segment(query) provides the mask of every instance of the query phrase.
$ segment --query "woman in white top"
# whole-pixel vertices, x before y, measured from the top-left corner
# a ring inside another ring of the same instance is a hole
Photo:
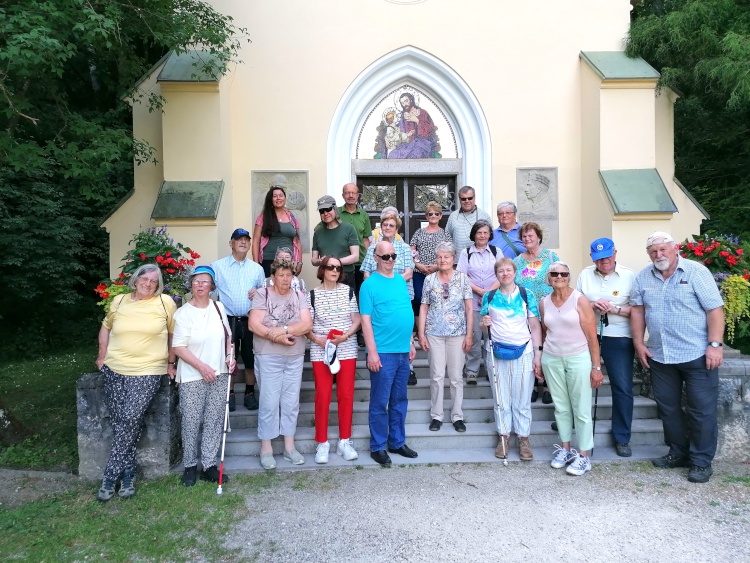
[[[215,271],[209,266],[197,266],[189,279],[192,295],[192,299],[175,312],[175,331],[172,346],[178,361],[175,381],[179,384],[184,473],[182,479],[183,486],[193,486],[197,482],[198,440],[201,435],[201,466],[200,479],[218,483],[219,475],[216,460],[221,441],[225,411],[228,379],[236,364],[232,354],[232,341],[226,337],[230,328],[223,305],[210,299],[209,293],[215,289]],[[228,477],[225,473],[222,480],[228,483]],[[201,424],[203,429],[200,435]]]
[[[342,278],[343,266],[337,257],[323,257],[316,276],[323,283],[308,293],[309,306],[313,322],[312,329],[306,335],[311,342],[310,353],[315,384],[315,417],[316,463],[327,463],[330,446],[328,442],[328,424],[333,382],[335,376],[337,391],[339,430],[337,453],[347,461],[359,458],[351,442],[354,384],[358,349],[355,336],[360,327],[360,317],[355,296],[351,287],[338,281]],[[331,340],[336,347],[336,357],[340,365],[339,371],[334,374],[325,360],[326,341],[331,331],[338,331]]]

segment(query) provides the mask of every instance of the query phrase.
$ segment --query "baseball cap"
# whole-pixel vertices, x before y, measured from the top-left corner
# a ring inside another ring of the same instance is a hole
[[[214,269],[210,266],[201,265],[196,267],[191,274],[191,278],[199,274],[209,274],[215,282],[216,275]]]
[[[332,208],[336,208],[336,202],[335,198],[329,195],[325,195],[317,200],[317,210]]]
[[[615,246],[613,241],[608,238],[598,238],[591,243],[590,248],[590,253],[592,260],[598,260],[610,257],[614,254]]]
[[[647,248],[658,242],[665,243],[671,243],[675,242],[672,236],[665,232],[658,231],[651,234],[647,239],[646,244],[646,248]]]
[[[236,240],[242,237],[244,237],[251,238],[250,233],[246,230],[242,228],[238,228],[233,231],[233,232],[231,236],[231,240]]]

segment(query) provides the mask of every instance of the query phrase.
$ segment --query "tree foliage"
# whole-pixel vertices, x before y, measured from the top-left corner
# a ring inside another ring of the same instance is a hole
[[[646,0],[635,8],[627,48],[629,56],[642,56],[662,73],[661,85],[674,89],[681,96],[675,107],[676,174],[712,216],[702,227],[709,233],[733,233],[746,238],[750,235],[750,224],[746,219],[750,210],[750,0]]]
[[[200,0],[0,0],[0,245],[5,289],[0,298],[0,348],[30,349],[37,345],[48,345],[77,332],[65,324],[72,319],[96,319],[95,296],[91,287],[108,273],[107,235],[99,226],[108,211],[133,187],[133,158],[147,165],[151,157],[150,147],[132,137],[131,111],[122,99],[127,95],[158,110],[160,100],[130,89],[167,50],[183,51],[199,48],[215,54],[202,71],[221,72],[235,59],[245,30],[236,29],[231,21]]]

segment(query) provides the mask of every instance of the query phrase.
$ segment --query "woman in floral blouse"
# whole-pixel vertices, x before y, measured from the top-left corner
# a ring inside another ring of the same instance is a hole
[[[413,305],[415,316],[419,316],[423,284],[426,277],[438,270],[436,259],[436,248],[439,243],[452,240],[450,235],[438,225],[443,215],[443,210],[441,205],[433,200],[425,204],[425,215],[428,223],[426,227],[418,229],[411,238],[410,245],[413,252],[415,267],[413,276],[414,294]]]

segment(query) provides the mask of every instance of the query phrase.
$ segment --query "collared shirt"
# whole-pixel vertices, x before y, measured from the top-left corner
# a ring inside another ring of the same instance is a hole
[[[485,220],[491,224],[491,218],[487,213],[477,207],[472,211],[468,213],[463,213],[460,207],[449,215],[445,230],[451,237],[453,242],[456,246],[459,253],[464,249],[472,245],[469,235],[472,227],[479,220]]]
[[[636,275],[631,269],[616,263],[614,272],[606,276],[597,271],[595,265],[587,266],[580,274],[577,282],[576,289],[592,302],[602,298],[611,302],[613,306],[625,306],[629,304]],[[623,337],[632,338],[629,319],[621,315],[608,314],[608,326],[604,327],[604,336],[611,337]],[[596,312],[597,332],[601,326],[599,316]]]
[[[395,239],[393,242],[394,250],[397,255],[393,271],[397,275],[403,274],[407,268],[414,269],[415,265],[412,256],[411,248],[404,242]],[[374,251],[377,244],[372,244],[369,248],[360,268],[362,272],[372,273],[376,270],[377,265],[374,259]],[[414,292],[412,280],[411,279],[406,282],[409,298],[414,299]]]
[[[222,302],[229,316],[247,316],[251,306],[251,302],[248,296],[248,291],[252,288],[261,288],[265,278],[263,268],[257,263],[247,258],[241,262],[236,261],[231,254],[210,264],[216,273],[216,284],[219,301]]]
[[[364,244],[364,240],[371,236],[372,232],[371,224],[369,216],[365,210],[358,204],[356,210],[353,214],[346,210],[346,206],[344,205],[339,207],[340,216],[341,220],[353,226],[357,234],[359,241],[359,246],[360,252],[358,262],[354,265],[360,266],[365,257],[366,251]]]
[[[703,356],[708,343],[707,311],[723,306],[723,301],[713,276],[705,266],[694,261],[679,257],[677,268],[673,274],[665,280],[661,272],[652,265],[646,267],[637,274],[630,301],[631,305],[644,306],[646,326],[649,336],[646,344],[655,361],[668,364],[685,363]]]
[[[489,287],[498,280],[493,270],[497,258],[492,253],[488,246],[481,250],[477,249],[473,243],[467,250],[460,253],[457,267],[457,271],[465,273],[468,277],[471,283],[485,289]],[[480,311],[482,299],[475,293],[473,293],[473,311]],[[469,253],[473,254],[469,261]]]
[[[504,256],[512,259],[524,252],[526,249],[520,239],[519,235],[520,223],[516,223],[514,227],[508,231],[503,231],[500,226],[493,231],[493,237],[489,243],[501,250]],[[513,246],[509,245],[506,241],[503,232],[511,242]],[[517,249],[516,253],[513,248]]]

